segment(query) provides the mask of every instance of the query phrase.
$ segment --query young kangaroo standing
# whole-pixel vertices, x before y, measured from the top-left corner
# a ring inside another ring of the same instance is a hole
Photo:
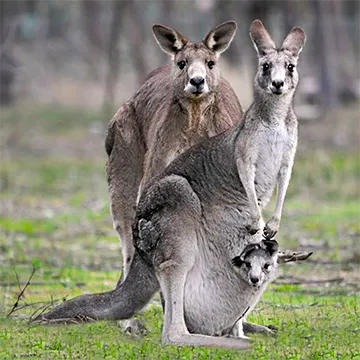
[[[105,145],[108,156],[106,168],[109,190],[111,211],[115,228],[121,239],[123,262],[123,270],[122,279],[127,274],[134,251],[131,227],[135,216],[136,199],[149,179],[160,173],[174,158],[196,143],[227,130],[242,117],[242,110],[236,95],[227,81],[220,77],[219,66],[219,57],[229,46],[236,32],[236,23],[231,21],[219,25],[210,31],[202,42],[192,42],[175,30],[162,25],[153,25],[153,33],[160,47],[172,57],[172,63],[154,70],[140,88],[127,103],[120,108],[110,123]]]
[[[140,197],[133,229],[136,252],[126,279],[119,287],[111,292],[81,296],[64,303],[42,316],[37,320],[60,319],[86,316],[96,319],[123,319],[128,318],[145,306],[160,286],[165,300],[165,317],[162,339],[164,344],[218,346],[241,349],[248,346],[245,339],[215,337],[236,327],[242,335],[242,319],[259,297],[248,298],[246,288],[231,260],[246,249],[249,244],[262,242],[261,226],[261,211],[267,204],[277,183],[279,184],[277,206],[272,219],[265,228],[266,236],[272,236],[277,230],[295,152],[297,133],[297,121],[292,108],[294,94],[298,81],[296,66],[299,54],[305,41],[305,32],[299,27],[294,27],[284,41],[281,48],[276,47],[260,21],[255,19],[250,28],[250,34],[259,55],[259,64],[254,83],[254,101],[241,123],[236,124],[232,129],[192,147],[173,161],[163,173],[151,180]],[[270,254],[275,254],[264,244]]]

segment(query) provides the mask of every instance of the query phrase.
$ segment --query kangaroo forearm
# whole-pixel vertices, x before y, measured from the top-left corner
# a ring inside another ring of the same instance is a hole
[[[239,176],[245,191],[248,201],[250,210],[252,214],[261,214],[261,212],[257,202],[257,199],[255,187],[255,170],[247,165],[241,160],[237,161]]]
[[[287,191],[291,176],[292,168],[291,166],[287,166],[282,169],[281,170],[279,174],[278,184],[277,199],[276,206],[274,211],[273,216],[277,217],[279,220],[281,219],[283,206],[285,199]]]

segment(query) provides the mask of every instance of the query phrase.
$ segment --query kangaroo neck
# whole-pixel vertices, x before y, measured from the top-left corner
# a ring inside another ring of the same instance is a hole
[[[208,111],[214,102],[214,97],[211,93],[210,95],[199,99],[178,99],[178,103],[183,112],[187,113],[187,121],[185,125],[185,131],[189,136],[193,132],[199,131],[202,126],[204,126],[204,121],[205,123],[207,117],[205,113],[208,113]]]
[[[285,95],[278,95],[266,93],[263,91],[259,91],[255,89],[254,92],[254,101],[251,107],[251,115],[262,121],[266,123],[275,123],[284,122],[292,108],[293,98],[293,92]]]
[[[215,101],[215,97],[213,93],[209,93],[211,94],[202,95],[204,96],[200,98],[199,99],[195,98],[194,99],[185,97],[178,97],[178,101],[182,109],[183,109],[190,114],[194,112],[204,113]]]

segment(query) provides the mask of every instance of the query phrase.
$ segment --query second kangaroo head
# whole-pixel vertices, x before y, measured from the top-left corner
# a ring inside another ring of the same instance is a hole
[[[304,30],[299,27],[294,27],[285,39],[281,47],[278,49],[260,20],[256,20],[251,24],[250,31],[250,35],[258,55],[259,60],[258,65],[258,70],[255,79],[255,89],[277,96],[293,93],[296,88],[299,79],[297,69],[297,61],[302,48],[305,43],[306,37]]]
[[[175,30],[163,25],[153,25],[153,34],[162,50],[171,55],[173,60],[173,83],[175,95],[181,98],[186,98],[192,100],[197,100],[202,98],[208,94],[216,92],[220,81],[220,73],[218,63],[219,55],[226,50],[232,41],[236,31],[236,22],[230,21],[219,25],[214,28],[208,34],[201,42],[192,42]]]
[[[232,263],[244,280],[246,280],[252,287],[259,287],[265,283],[272,280],[276,273],[277,267],[278,244],[276,240],[263,240],[259,243],[247,245],[241,254],[242,255],[237,256],[232,259]]]

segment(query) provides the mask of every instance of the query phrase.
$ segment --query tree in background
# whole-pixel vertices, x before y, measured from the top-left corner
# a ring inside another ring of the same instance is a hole
[[[5,0],[1,0],[0,3],[0,105],[10,105],[14,100],[13,86],[15,81],[16,65],[17,63],[13,54],[13,47],[16,29],[16,17],[20,10],[21,2]]]

